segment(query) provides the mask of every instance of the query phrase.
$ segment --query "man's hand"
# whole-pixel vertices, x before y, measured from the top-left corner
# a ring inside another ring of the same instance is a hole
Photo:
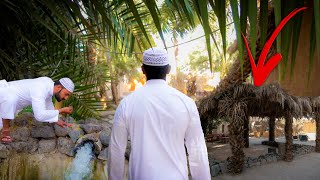
[[[71,106],[67,107],[66,107],[59,109],[59,113],[62,114],[63,113],[67,114],[71,114],[73,110],[73,107]]]
[[[67,123],[61,120],[59,120],[55,123],[58,125],[64,128],[65,127],[72,127],[72,124]]]

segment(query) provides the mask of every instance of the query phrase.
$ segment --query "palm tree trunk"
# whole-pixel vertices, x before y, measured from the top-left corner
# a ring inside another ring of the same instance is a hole
[[[118,88],[118,84],[117,80],[113,79],[111,79],[111,89],[113,98],[113,102],[117,105],[119,104],[119,95]]]
[[[249,148],[249,118],[247,115],[244,120],[244,135],[245,145],[243,145],[247,148]]]
[[[269,120],[269,141],[275,141],[275,117],[270,117]]]
[[[97,55],[96,48],[96,44],[90,40],[89,40],[87,45],[88,49],[88,59],[90,64],[94,66],[95,64],[96,66],[97,60]]]
[[[293,127],[292,129],[293,120],[292,116],[288,114],[285,118],[285,138],[286,136],[285,151],[284,160],[289,162],[293,160],[293,135],[292,137]]]
[[[316,146],[315,151],[319,153],[320,153],[320,114],[318,111],[315,115],[316,123]]]
[[[176,71],[178,71],[178,57],[179,51],[178,44],[177,33],[178,32],[174,31],[173,40],[174,38],[173,42],[174,40],[174,53],[175,61]]]
[[[244,145],[244,131],[243,126],[244,128],[244,122],[246,117],[241,116],[241,115],[246,113],[242,112],[237,112],[237,118],[231,119],[229,127],[229,131],[231,150],[232,151],[231,162],[228,168],[232,173],[237,174],[241,173],[243,169],[244,164],[245,156],[243,149]],[[235,110],[236,109],[239,109],[240,111],[244,111],[245,107],[239,108],[240,104],[236,103],[235,102],[233,106]],[[229,118],[233,117],[230,113]]]
[[[117,105],[119,104],[119,98],[120,100],[119,96],[118,87],[119,82],[117,78],[117,74],[114,69],[113,64],[112,66],[113,62],[111,61],[113,61],[111,56],[107,54],[107,62],[110,64],[109,69],[110,75],[112,76],[111,79],[111,90],[113,102]]]

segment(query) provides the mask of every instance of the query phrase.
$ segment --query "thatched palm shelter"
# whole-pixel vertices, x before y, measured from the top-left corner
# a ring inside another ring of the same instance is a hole
[[[290,95],[280,88],[278,84],[273,84],[260,87],[256,87],[250,84],[240,84],[228,88],[225,90],[214,93],[199,101],[199,110],[203,129],[207,129],[211,122],[215,119],[221,118],[224,119],[230,123],[229,128],[230,143],[232,150],[231,164],[230,168],[233,173],[240,173],[243,168],[245,156],[243,149],[244,146],[249,147],[249,117],[268,117],[271,125],[274,124],[275,118],[285,118],[285,135],[286,139],[284,160],[289,161],[293,160],[292,143],[293,145],[292,128],[293,118],[300,118],[306,116],[311,116],[315,115],[317,123],[317,133],[316,148],[317,152],[320,152],[320,134],[318,133],[320,125],[319,117],[320,113],[320,99],[318,98],[298,97]],[[270,132],[270,140],[274,140],[274,132]]]

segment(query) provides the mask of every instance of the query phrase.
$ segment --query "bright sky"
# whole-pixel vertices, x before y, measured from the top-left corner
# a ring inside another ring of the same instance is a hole
[[[185,64],[189,62],[189,56],[192,52],[197,50],[206,52],[206,44],[205,37],[203,37],[192,41],[178,46],[179,50],[178,58],[179,64],[177,65]],[[178,44],[180,44],[191,40],[200,37],[204,35],[203,27],[199,26],[194,30],[195,31],[189,33],[184,36],[184,38],[178,38]],[[168,48],[168,52],[170,59],[170,63],[172,67],[171,71],[172,75],[176,73],[176,69],[174,57],[174,48],[172,47],[173,48]],[[215,86],[220,82],[220,72],[216,72],[210,75],[213,78],[208,81],[208,84]],[[167,47],[169,47],[173,46],[173,42],[172,35],[170,34],[164,34]],[[154,34],[153,37],[157,46],[160,47],[164,48],[164,47],[163,43],[158,34]],[[231,31],[227,31],[227,37],[229,37],[228,41],[229,40],[232,41],[236,38],[236,34],[234,30],[229,30]],[[212,41],[212,44],[211,42],[212,48],[215,48]],[[223,48],[219,46],[220,50]],[[209,71],[208,74],[210,74]],[[233,29],[233,24],[232,27]]]
[[[203,50],[206,46],[205,39],[204,37],[178,46],[179,50],[178,60],[182,63],[187,63],[189,60],[189,56],[188,58],[189,53],[190,53],[196,50]],[[173,43],[172,35],[170,34],[164,34],[167,47],[171,47],[172,48],[168,48],[168,52],[170,59],[170,63],[172,67],[172,73],[175,73],[175,69],[176,69],[175,65],[174,54],[174,50]],[[184,38],[183,39],[179,37],[178,40],[178,44],[180,44],[201,36],[205,34],[204,33],[202,26],[198,26],[195,30],[194,32],[186,34]],[[158,47],[160,47],[164,48],[164,47],[163,43],[158,34],[154,34],[156,35],[153,35],[155,42]]]

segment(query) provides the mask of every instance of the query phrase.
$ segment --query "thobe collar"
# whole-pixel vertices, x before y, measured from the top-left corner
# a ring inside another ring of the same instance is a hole
[[[146,84],[147,85],[167,85],[168,84],[165,80],[161,79],[151,79],[147,81]]]

